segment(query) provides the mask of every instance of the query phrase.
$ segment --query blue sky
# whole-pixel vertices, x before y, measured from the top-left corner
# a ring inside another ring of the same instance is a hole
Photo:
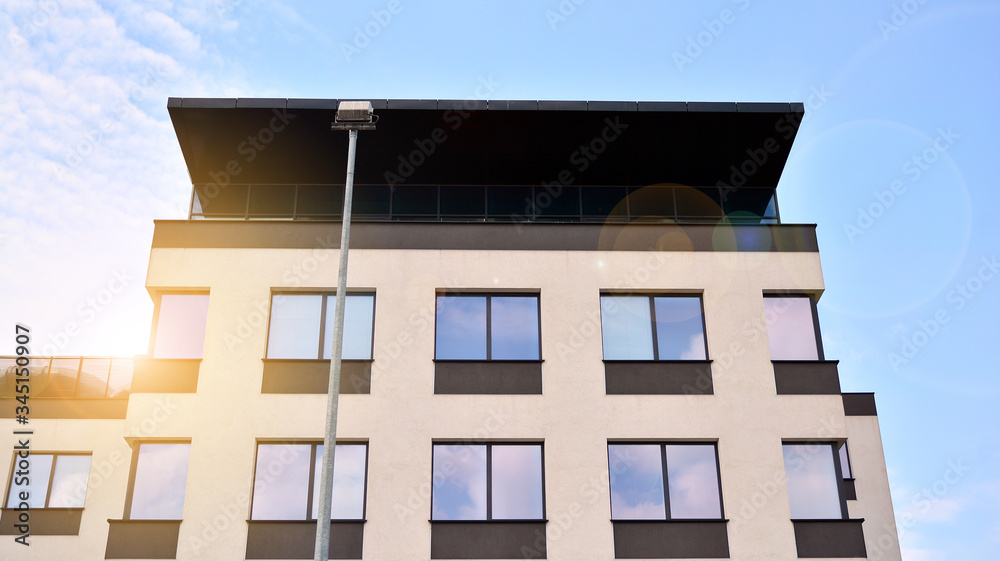
[[[153,306],[143,287],[154,218],[186,218],[191,186],[166,111],[166,97],[439,98],[725,101],[802,101],[808,110],[777,192],[783,222],[817,224],[827,290],[818,307],[827,357],[838,359],[845,391],[876,391],[890,477],[906,560],[993,559],[1000,542],[999,396],[996,360],[1000,288],[997,209],[1000,198],[991,164],[1000,150],[996,101],[1000,84],[999,3],[936,0],[809,2],[708,1],[692,2],[604,2],[592,0],[421,2],[395,1],[283,3],[255,0],[97,1],[89,0],[6,0],[0,8],[0,255],[6,270],[0,282],[0,324],[26,323],[35,333],[35,351],[64,355],[144,353]]]

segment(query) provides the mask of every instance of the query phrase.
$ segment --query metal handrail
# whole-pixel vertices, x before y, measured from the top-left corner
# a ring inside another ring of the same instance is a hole
[[[134,360],[130,357],[92,356],[30,356],[30,361],[28,365],[29,395],[34,398],[57,397],[65,398],[71,397],[124,398],[129,394],[134,367]],[[17,363],[18,356],[10,355],[0,355],[0,397],[15,397],[16,378],[23,378],[21,368]],[[72,384],[72,391],[67,389]],[[100,393],[93,390],[100,388]],[[60,384],[59,377],[64,379]]]

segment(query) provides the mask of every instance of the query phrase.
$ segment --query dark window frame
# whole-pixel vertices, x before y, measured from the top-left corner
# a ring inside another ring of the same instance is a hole
[[[434,361],[449,362],[539,362],[543,360],[542,354],[541,313],[541,292],[460,292],[450,291],[444,292],[440,291],[435,294],[435,306]],[[438,318],[437,313],[439,298],[444,297],[486,297],[486,359],[461,359],[441,358],[437,357],[438,335]],[[537,321],[538,359],[492,359],[492,298],[494,297],[534,297],[536,301]]]
[[[325,346],[326,315],[328,307],[328,301],[331,297],[335,300],[337,295],[335,290],[331,292],[327,291],[294,291],[272,290],[269,298],[267,322],[268,327],[265,339],[264,360],[332,360],[323,358],[323,351]],[[318,348],[316,357],[301,359],[269,359],[268,354],[271,335],[271,328],[270,324],[275,296],[322,296],[321,302],[319,326]],[[374,354],[375,328],[375,312],[377,304],[377,298],[376,291],[362,290],[355,291],[349,289],[345,296],[345,308],[346,306],[346,297],[355,296],[372,296],[372,318],[370,347],[367,359],[343,359],[346,360],[373,360]],[[335,302],[330,308],[335,310]]]
[[[817,353],[816,361],[821,362],[826,360],[822,342],[822,338],[818,315],[817,302],[818,298],[811,294],[803,292],[767,292],[763,294],[763,298],[808,298],[810,304],[810,308]],[[766,322],[765,317],[765,329],[767,329]],[[784,359],[776,359],[780,361]]]
[[[707,329],[707,323],[703,293],[699,292],[656,293],[652,292],[628,292],[600,291],[600,298],[609,297],[648,297],[650,312],[650,325],[653,354],[653,359],[609,359],[603,356],[603,306],[599,306],[602,316],[602,359],[606,362],[702,362],[711,360],[709,355]],[[701,323],[705,357],[698,359],[659,359],[658,335],[656,326],[655,298],[671,298],[673,297],[698,297],[701,314]]]
[[[792,521],[805,520],[850,520],[847,499],[847,490],[845,484],[845,480],[840,461],[839,450],[840,442],[832,440],[823,440],[815,441],[791,439],[791,440],[781,440],[781,446],[790,445],[819,446],[829,448],[832,455],[835,473],[835,480],[838,492],[841,514],[840,518],[818,519],[803,519],[791,518]],[[787,477],[786,471],[786,492],[791,494],[788,488]]]
[[[309,455],[309,469],[305,510],[306,517],[302,519],[290,519],[289,522],[310,522],[314,523],[318,520],[312,517],[317,446],[324,446],[324,441],[308,440],[256,440],[255,445],[255,451],[252,469],[251,490],[248,518],[251,521],[266,522],[283,521],[287,519],[256,519],[253,512],[254,496],[253,490],[256,482],[257,464],[259,456],[259,445],[271,445],[310,446]],[[367,518],[367,506],[369,475],[369,461],[370,447],[368,441],[338,441],[334,445],[363,445],[365,449],[364,498],[362,502],[362,513],[361,518],[331,518],[331,522],[365,522]]]
[[[54,481],[57,463],[60,456],[87,456],[91,457],[91,469],[93,466],[93,452],[66,452],[44,451],[31,451],[29,456],[44,456],[49,455],[53,456],[50,472],[45,493],[44,507],[31,507],[31,510],[49,510],[80,509],[85,508],[86,497],[90,487],[89,482],[90,469],[88,469],[87,488],[83,496],[84,506],[76,507],[50,507],[49,502],[51,498],[51,494]],[[10,499],[10,494],[14,486],[15,473],[17,468],[17,462],[19,457],[17,451],[12,454],[11,467],[8,477],[2,504],[2,509],[9,509],[7,505]]]
[[[612,515],[611,522],[684,521],[727,521],[724,506],[724,501],[721,477],[721,466],[718,448],[718,441],[672,441],[668,440],[646,441],[630,441],[608,440],[608,447],[609,486],[608,493],[610,511]],[[660,455],[661,469],[663,485],[665,518],[661,519],[641,519],[615,518],[613,507],[611,503],[611,487],[610,478],[613,468],[610,447],[614,445],[631,445],[658,446]],[[713,446],[715,458],[716,476],[719,500],[720,514],[719,518],[672,518],[670,511],[668,467],[666,451],[667,445],[691,445],[704,446],[709,445]]]
[[[544,442],[506,441],[465,441],[445,440],[445,441],[432,441],[431,476],[430,523],[478,523],[539,522],[547,522],[546,479]],[[486,519],[457,520],[439,520],[434,518],[434,450],[435,446],[486,446]],[[492,519],[492,449],[493,445],[508,446],[538,446],[540,455],[541,497],[541,518],[535,519]]]
[[[128,521],[132,520],[131,513],[133,503],[135,482],[139,457],[142,444],[149,444],[155,445],[164,444],[185,444],[190,447],[193,442],[189,439],[171,439],[167,440],[136,440],[130,443],[130,447],[132,450],[129,475],[124,506],[123,521]],[[138,521],[180,521],[183,519],[161,519],[134,519]],[[185,483],[185,495],[184,502],[186,505],[187,499],[186,492],[188,483],[186,478]],[[190,471],[190,454],[189,456],[189,469]]]

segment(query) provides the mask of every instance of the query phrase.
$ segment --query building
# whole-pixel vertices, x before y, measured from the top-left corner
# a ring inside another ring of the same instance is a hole
[[[383,100],[374,102],[379,128],[359,133],[331,550],[334,557],[376,560],[541,558],[567,560],[726,558],[752,561],[809,558],[901,559],[873,397],[841,392],[835,357],[825,357],[815,305],[824,288],[814,225],[781,223],[774,193],[804,112],[802,104]],[[146,285],[155,307],[149,355],[124,363],[92,358],[31,358],[30,423],[17,425],[16,357],[5,357],[2,414],[8,453],[0,557],[14,559],[304,559],[313,555],[316,473],[322,445],[329,361],[328,321],[333,317],[347,133],[330,130],[336,99],[169,99],[168,108],[193,183],[190,220],[156,220]],[[17,429],[31,428],[31,483],[18,483]],[[18,516],[29,516],[30,548],[19,544]],[[24,491],[32,509],[18,508]]]

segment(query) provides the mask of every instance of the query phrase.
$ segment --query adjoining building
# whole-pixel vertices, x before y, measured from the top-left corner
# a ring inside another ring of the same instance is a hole
[[[378,129],[359,133],[333,505],[332,559],[699,559],[780,560],[800,558],[901,559],[873,395],[841,392],[836,357],[825,356],[816,305],[824,286],[814,225],[782,223],[775,191],[805,110],[799,103],[727,103],[375,100]],[[14,559],[312,559],[340,234],[348,134],[330,130],[338,99],[170,99],[167,106],[193,183],[189,220],[156,220],[146,284],[155,306],[149,354],[129,360],[32,357],[29,423],[17,424],[17,357],[5,357],[0,411],[8,452],[0,557]],[[31,482],[19,481],[15,430],[31,428]],[[24,512],[30,519],[29,548],[15,542]]]

